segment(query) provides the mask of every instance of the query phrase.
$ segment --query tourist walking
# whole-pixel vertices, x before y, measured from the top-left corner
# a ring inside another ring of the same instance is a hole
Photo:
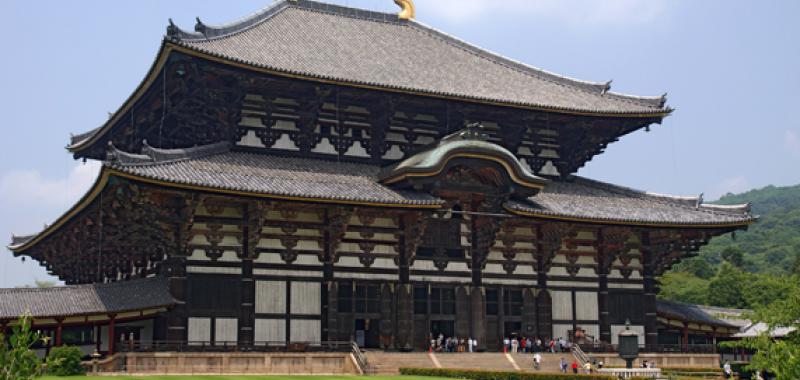
[[[561,369],[562,373],[566,373],[567,372],[568,364],[566,360],[562,357],[559,364]]]

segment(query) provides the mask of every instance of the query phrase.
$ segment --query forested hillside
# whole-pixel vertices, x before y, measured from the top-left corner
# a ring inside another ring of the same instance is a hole
[[[791,275],[800,275],[800,185],[788,187],[778,187],[770,186],[740,194],[728,194],[715,203],[722,204],[752,203],[752,212],[760,216],[760,220],[745,231],[736,232],[734,240],[730,235],[718,237],[701,249],[698,256],[681,262],[660,279],[662,284],[659,297],[676,301],[732,307],[751,307],[769,302],[778,296],[799,279]]]

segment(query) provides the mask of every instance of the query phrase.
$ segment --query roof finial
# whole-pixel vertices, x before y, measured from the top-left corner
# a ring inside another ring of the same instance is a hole
[[[398,18],[402,20],[409,20],[415,18],[415,10],[413,0],[394,0],[395,3],[403,9],[398,13]]]

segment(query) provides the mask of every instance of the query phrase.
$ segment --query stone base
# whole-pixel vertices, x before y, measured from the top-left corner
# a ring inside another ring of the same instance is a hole
[[[644,359],[649,362],[654,361],[656,367],[660,368],[679,367],[720,368],[720,358],[718,354],[671,353],[667,354],[649,353],[642,353],[634,362],[634,367],[639,367]],[[617,353],[587,353],[590,357],[599,361],[603,360],[604,366],[623,367],[626,365],[625,361],[619,357]]]
[[[160,352],[156,353],[125,353],[124,366],[121,370],[128,374],[179,374],[183,375],[204,374],[283,374],[304,375],[315,374],[326,375],[361,374],[361,371],[356,364],[350,353],[181,353]]]

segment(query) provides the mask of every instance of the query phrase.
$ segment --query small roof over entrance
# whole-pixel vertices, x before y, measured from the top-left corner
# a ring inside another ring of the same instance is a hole
[[[481,181],[499,186],[505,185],[506,177],[515,194],[519,196],[529,196],[535,194],[544,187],[548,180],[533,174],[520,162],[514,154],[505,148],[489,141],[480,124],[474,123],[467,125],[464,129],[443,138],[438,142],[398,163],[383,170],[378,176],[379,181],[386,185],[396,185],[400,187],[412,187],[420,181],[426,181],[445,173],[453,166],[455,161],[467,161],[472,160],[485,162],[503,169],[505,175],[495,170],[477,170],[476,174],[482,176]]]

